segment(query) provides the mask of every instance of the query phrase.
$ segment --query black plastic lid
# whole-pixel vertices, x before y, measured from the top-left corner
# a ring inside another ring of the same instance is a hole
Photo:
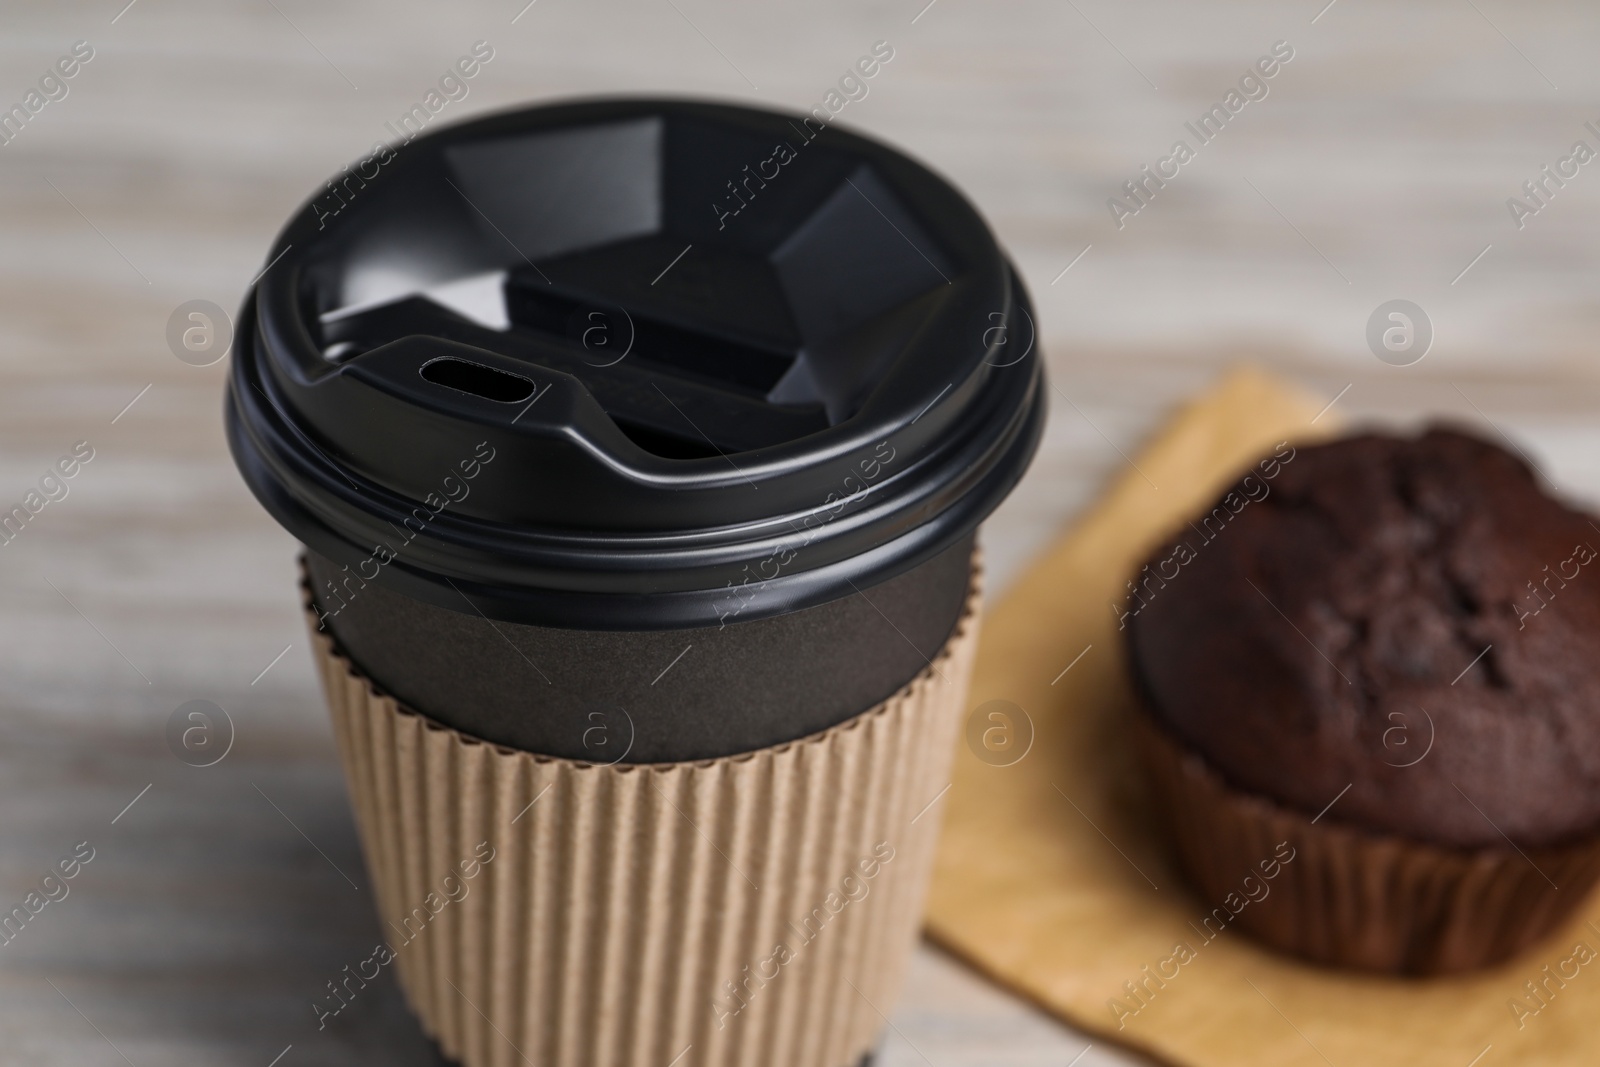
[[[1035,450],[1044,415],[1041,363],[1025,292],[982,219],[952,186],[898,151],[807,117],[675,99],[609,99],[509,112],[375,150],[300,210],[271,250],[270,267],[243,303],[227,408],[229,439],[243,476],[268,510],[300,540],[359,575],[425,601],[510,621],[584,629],[656,630],[750,620],[829,601],[911,568],[972,530],[1015,485]]]

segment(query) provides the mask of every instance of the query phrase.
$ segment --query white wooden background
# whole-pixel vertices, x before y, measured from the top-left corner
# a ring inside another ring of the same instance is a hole
[[[97,457],[13,542],[0,547],[0,902],[8,907],[80,839],[98,851],[70,892],[0,950],[0,1063],[266,1066],[290,1044],[281,1065],[436,1063],[388,983],[318,1036],[308,997],[378,936],[353,829],[294,603],[293,545],[237,481],[220,432],[222,366],[192,369],[167,351],[165,321],[179,302],[204,297],[232,310],[282,219],[330,172],[365,150],[479,38],[497,54],[445,118],[577,92],[680,91],[809,109],[875,40],[890,40],[897,55],[841,118],[908,148],[955,179],[985,211],[1033,286],[1057,395],[1044,449],[1026,482],[988,527],[989,558],[999,586],[1086,503],[1169,407],[1236,360],[1267,364],[1359,416],[1405,421],[1442,413],[1512,434],[1569,493],[1600,502],[1600,374],[1593,359],[1600,164],[1583,169],[1519,232],[1504,203],[1546,163],[1554,164],[1600,115],[1600,10],[1574,0],[1417,0],[1401,5],[1358,0],[960,0],[536,0],[199,3],[191,0],[68,0],[0,7],[0,105],[10,106],[78,39],[90,41],[96,57],[0,156],[0,504],[9,509],[74,441],[89,440]],[[924,948],[883,1050],[887,1067],[1065,1067],[1088,1043]],[[1280,39],[1296,58],[1145,210],[1118,231],[1104,203]],[[229,758],[206,771],[180,765],[162,739],[172,709],[195,698],[221,703],[239,728]],[[1380,364],[1363,340],[1368,314],[1396,296],[1422,304],[1438,329],[1432,353],[1410,368]],[[1096,1046],[1079,1064],[1126,1062]]]

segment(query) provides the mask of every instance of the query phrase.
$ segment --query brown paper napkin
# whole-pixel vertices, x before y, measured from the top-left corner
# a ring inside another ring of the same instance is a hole
[[[1179,413],[1081,521],[1016,583],[985,624],[969,708],[1000,699],[1020,706],[1035,730],[1031,750],[1012,766],[991,766],[964,744],[958,754],[927,919],[930,936],[995,979],[1092,1034],[1192,1067],[1494,1067],[1499,1064],[1575,1065],[1600,1063],[1600,909],[1590,900],[1571,927],[1501,968],[1462,978],[1401,981],[1319,969],[1259,947],[1234,930],[1206,943],[1193,927],[1217,902],[1202,903],[1184,886],[1151,822],[1145,790],[1129,742],[1123,653],[1111,604],[1144,554],[1278,441],[1308,442],[1333,430],[1331,413],[1312,423],[1322,404],[1254,372],[1238,372]],[[1193,953],[1186,963],[1173,962],[1180,942]],[[1015,712],[1018,749],[1027,730]],[[1006,725],[985,715],[978,729]]]

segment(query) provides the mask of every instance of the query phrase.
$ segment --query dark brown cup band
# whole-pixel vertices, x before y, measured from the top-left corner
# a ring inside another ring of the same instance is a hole
[[[940,554],[900,575],[825,604],[753,621],[730,610],[725,627],[647,631],[585,631],[488,621],[464,597],[453,610],[410,598],[307,552],[306,567],[335,640],[381,688],[438,721],[476,737],[528,751],[590,762],[613,762],[624,748],[630,763],[682,762],[753,751],[822,731],[889,697],[922,671],[950,636],[963,610],[971,580],[973,539],[970,534]]]

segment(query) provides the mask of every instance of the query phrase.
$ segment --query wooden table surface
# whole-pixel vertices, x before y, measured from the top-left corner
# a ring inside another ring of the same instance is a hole
[[[234,308],[283,218],[331,172],[362,153],[478,39],[496,52],[447,119],[564,94],[667,90],[807,109],[878,39],[896,55],[840,119],[902,145],[954,178],[987,214],[1032,287],[1054,384],[1052,422],[1032,473],[986,528],[998,588],[1104,484],[1170,406],[1237,360],[1272,366],[1353,417],[1405,423],[1438,413],[1513,437],[1564,491],[1600,503],[1600,371],[1588,353],[1600,313],[1592,264],[1600,239],[1600,165],[1581,167],[1518,227],[1506,202],[1600,123],[1600,9],[1573,0],[1423,0],[1384,6],[1369,0],[1009,0],[833,0],[758,4],[719,0],[585,0],[205,4],[189,0],[66,0],[0,10],[0,106],[9,107],[81,39],[95,55],[0,153],[0,506],[18,504],[56,458],[86,440],[95,457],[14,541],[1,545],[0,902],[19,902],[53,862],[87,840],[96,858],[0,955],[0,1062],[35,1065],[251,1065],[386,1064],[437,1063],[389,983],[320,1035],[307,1001],[378,935],[353,828],[292,591],[294,545],[242,488],[224,446],[220,415],[224,364],[196,369],[175,359],[164,338],[169,313],[191,298]],[[923,948],[883,1049],[887,1067],[1063,1067],[1089,1042]],[[1120,229],[1106,201],[1157,160],[1279,40],[1294,57]],[[192,698],[220,703],[238,729],[229,757],[207,770],[179,764],[163,739],[172,710]],[[1410,367],[1380,363],[1365,340],[1370,313],[1394,297],[1416,301],[1437,330],[1431,352]],[[1096,1046],[1078,1064],[1133,1062]]]

